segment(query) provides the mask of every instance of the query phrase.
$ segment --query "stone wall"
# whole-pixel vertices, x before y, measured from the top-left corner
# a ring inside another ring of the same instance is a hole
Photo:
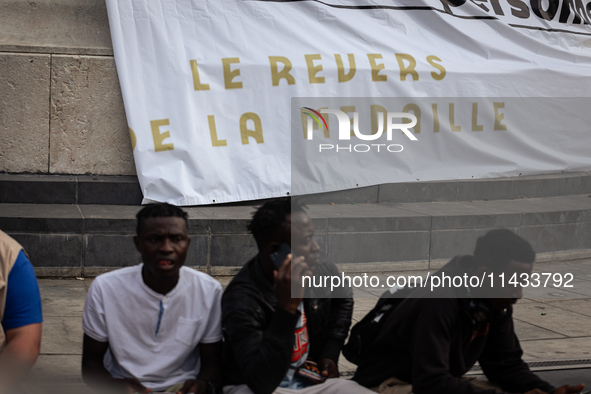
[[[135,175],[135,168],[122,98],[113,55],[106,9],[104,0],[0,0],[0,172],[17,173]]]

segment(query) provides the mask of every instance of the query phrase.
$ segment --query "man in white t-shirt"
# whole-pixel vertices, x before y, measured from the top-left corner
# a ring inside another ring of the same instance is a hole
[[[183,266],[189,246],[187,213],[177,207],[167,204],[150,204],[137,213],[137,235],[133,240],[142,257],[142,264],[117,270],[98,276],[90,287],[85,303],[83,317],[84,341],[83,345],[82,372],[84,380],[91,388],[102,391],[129,393],[167,392],[204,394],[213,392],[221,383],[221,285],[208,275]]]

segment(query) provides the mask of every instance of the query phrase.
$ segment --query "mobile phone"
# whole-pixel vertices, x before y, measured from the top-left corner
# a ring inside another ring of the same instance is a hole
[[[287,243],[283,242],[276,251],[271,253],[270,257],[276,269],[279,270],[284,260],[286,259],[287,255],[291,253],[291,251],[290,247]]]

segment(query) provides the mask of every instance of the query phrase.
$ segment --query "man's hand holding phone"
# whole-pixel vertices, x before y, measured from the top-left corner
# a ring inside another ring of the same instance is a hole
[[[308,275],[312,275],[310,268],[307,265],[303,256],[297,256],[292,260],[292,255],[290,252],[281,262],[274,274],[274,285],[275,293],[277,297],[279,306],[290,313],[295,314],[299,305],[302,301],[305,289],[302,286],[302,276]],[[282,257],[281,253],[275,253],[271,257],[276,267],[278,258]],[[295,298],[292,298],[292,284],[294,289],[294,294]],[[284,250],[283,243],[278,252]]]

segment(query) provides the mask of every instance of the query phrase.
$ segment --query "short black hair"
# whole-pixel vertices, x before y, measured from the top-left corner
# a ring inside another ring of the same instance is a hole
[[[286,222],[286,217],[293,212],[305,212],[306,206],[297,199],[293,199],[290,197],[283,197],[267,201],[258,208],[253,215],[252,219],[247,226],[247,230],[253,235],[259,248],[276,233],[281,231],[282,227]]]
[[[507,229],[496,229],[488,232],[483,236],[478,238],[475,249],[473,254],[477,264],[488,266],[492,268],[504,268],[511,260],[519,262],[532,264],[535,260],[535,253],[530,243],[526,240],[515,233]]]
[[[147,205],[136,214],[137,222],[136,232],[139,237],[140,231],[144,224],[146,219],[156,217],[179,217],[184,219],[188,230],[188,213],[176,206],[166,203],[153,203]]]

